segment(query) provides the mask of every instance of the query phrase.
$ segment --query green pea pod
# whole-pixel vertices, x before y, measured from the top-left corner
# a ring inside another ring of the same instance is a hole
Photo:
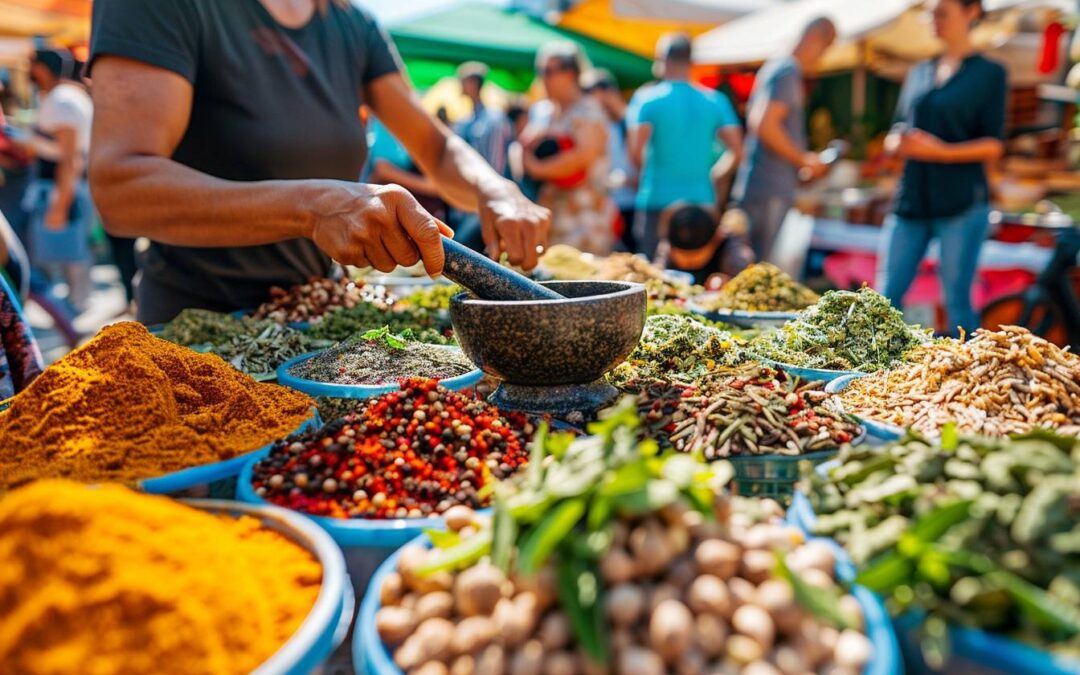
[[[586,502],[582,497],[563,501],[553,509],[528,533],[520,547],[519,564],[521,571],[527,575],[535,574],[555,549],[569,534],[585,514]]]

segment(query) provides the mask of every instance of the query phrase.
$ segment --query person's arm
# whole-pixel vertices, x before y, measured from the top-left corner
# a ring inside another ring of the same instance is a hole
[[[196,247],[238,247],[273,243],[300,237],[310,238],[328,255],[342,263],[389,272],[398,264],[409,266],[422,259],[429,274],[440,275],[444,261],[439,225],[404,188],[327,180],[237,182],[216,178],[172,161],[171,156],[185,133],[191,113],[194,89],[187,79],[169,70],[118,56],[104,55],[96,58],[93,68],[95,110],[89,170],[89,178],[95,201],[110,234],[125,237],[145,237],[167,244]]]
[[[400,139],[423,174],[431,180],[442,198],[459,209],[479,212],[483,236],[490,255],[497,258],[505,251],[511,263],[529,269],[536,266],[538,259],[537,246],[546,246],[550,225],[550,212],[526,199],[516,185],[494,171],[475,150],[425,111],[411,88],[399,73],[391,73],[377,78],[367,85],[366,97],[376,115],[396,138]]]
[[[602,122],[594,119],[578,123],[573,130],[574,147],[544,159],[539,159],[531,153],[525,156],[525,167],[528,174],[536,180],[545,181],[556,179],[586,170],[601,156],[606,148],[606,137],[607,131]]]
[[[651,138],[652,130],[651,125],[644,123],[639,123],[628,128],[627,139],[627,149],[630,160],[634,167],[640,171],[644,163],[645,150]]]
[[[59,150],[59,157],[56,163],[55,187],[49,198],[49,206],[44,218],[44,224],[47,228],[55,230],[64,228],[69,222],[70,209],[74,198],[80,159],[77,144],[76,130],[71,127],[60,127],[53,133],[55,142]]]
[[[742,130],[739,126],[735,125],[721,127],[717,133],[718,137],[724,145],[727,151],[725,155],[730,153],[735,167],[740,164],[744,155],[744,142]]]

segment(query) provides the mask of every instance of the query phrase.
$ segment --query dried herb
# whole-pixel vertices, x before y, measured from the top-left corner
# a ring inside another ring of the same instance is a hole
[[[755,356],[794,366],[822,369],[873,372],[887,368],[903,360],[910,350],[931,340],[930,331],[906,324],[901,313],[893,307],[888,300],[867,286],[858,291],[829,291],[818,303],[799,313],[797,317],[779,329],[761,335],[750,343],[749,350]]]
[[[701,304],[705,309],[714,310],[723,309],[749,311],[794,311],[803,309],[816,303],[820,299],[818,295],[808,288],[797,282],[788,274],[770,263],[759,263],[750,266],[723,285],[717,293],[703,300]]]
[[[444,311],[449,309],[450,298],[464,290],[460,286],[447,284],[436,284],[431,286],[418,290],[405,298],[399,303],[399,307],[406,307],[416,309],[434,311],[440,310]]]
[[[473,364],[457,349],[416,342],[407,334],[392,334],[387,326],[350,339],[292,367],[289,372],[296,377],[319,382],[346,385],[381,385],[394,383],[407,378],[445,379],[462,375],[474,369]]]
[[[610,382],[627,391],[634,391],[632,385],[636,382],[646,382],[659,379],[670,382],[693,382],[717,366],[738,364],[747,360],[741,341],[728,332],[706,325],[695,318],[679,315],[655,315],[647,318],[641,341],[625,362],[616,367],[609,375]]]
[[[413,307],[391,308],[378,303],[362,302],[350,308],[340,308],[329,311],[324,317],[312,323],[308,331],[310,337],[338,342],[368,331],[386,327],[395,334],[411,330],[416,341],[433,344],[453,344],[452,328],[446,313]]]

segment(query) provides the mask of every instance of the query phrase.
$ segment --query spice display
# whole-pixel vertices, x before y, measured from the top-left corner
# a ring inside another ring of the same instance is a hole
[[[823,391],[821,383],[807,383],[770,368],[750,363],[742,368],[721,370],[711,374],[696,386],[693,392],[682,395],[672,425],[670,440],[679,451],[701,453],[709,460],[735,455],[758,454],[799,455],[838,447],[853,440],[861,431],[858,423],[825,404],[830,395]]]
[[[293,431],[311,415],[312,400],[300,393],[271,384],[260,384],[229,366],[216,356],[201,354],[150,335],[142,325],[128,322],[105,327],[96,337],[53,364],[0,415],[0,489],[10,488],[38,478],[63,477],[85,482],[133,481],[227,459],[259,448]]]
[[[569,245],[563,244],[557,244],[547,248],[539,261],[540,268],[554,279],[561,280],[579,280],[592,279],[598,268],[598,261],[595,256],[583,252]]]
[[[346,385],[378,385],[391,384],[407,378],[444,379],[456,377],[474,370],[474,366],[459,349],[426,344],[412,340],[410,335],[395,335],[386,327],[360,335],[292,366],[288,373],[295,377],[318,382]]]
[[[846,448],[839,457],[842,464],[823,477],[815,473],[808,477],[809,498],[818,516],[814,531],[840,541],[860,571],[857,582],[890,598],[889,604],[896,614],[915,608],[928,614],[922,651],[932,667],[941,668],[946,657],[944,623],[955,623],[999,633],[1050,651],[1080,659],[1080,530],[1080,440],[1043,433],[1010,439],[958,436],[951,427],[936,446],[914,436],[879,449]]]
[[[275,504],[312,514],[340,518],[397,518],[426,516],[444,512],[457,503],[478,508],[488,503],[483,490],[493,481],[509,477],[528,461],[525,444],[532,431],[531,424],[520,414],[504,414],[475,396],[447,391],[433,380],[404,382],[401,390],[365,402],[358,413],[276,444],[268,456],[256,465],[251,482],[258,495]]]
[[[981,328],[967,342],[943,341],[917,349],[910,354],[909,363],[853,382],[841,392],[841,400],[846,411],[858,416],[916,429],[932,438],[945,423],[954,422],[961,432],[1000,436],[1029,431],[1035,428],[1052,428],[1063,434],[1080,437],[1080,357],[1018,327],[1005,327],[995,333]]]
[[[774,265],[762,262],[750,266],[724,284],[717,293],[704,298],[699,302],[703,308],[712,311],[724,309],[758,312],[782,312],[802,310],[818,302],[820,298],[816,293],[796,281],[788,274]]]
[[[278,366],[295,357],[322,346],[329,346],[324,342],[310,339],[302,332],[266,319],[262,320],[249,317],[240,318],[226,314],[197,309],[188,309],[181,312],[175,319],[164,326],[158,337],[192,348],[197,351],[217,354],[239,370],[258,378],[272,377]]]
[[[350,308],[339,308],[330,311],[320,319],[312,323],[307,333],[311,339],[339,342],[368,331],[386,327],[395,334],[410,331],[414,340],[430,344],[453,344],[452,329],[449,319],[444,313],[413,307],[390,308],[380,303],[362,302]]]
[[[366,284],[362,281],[356,281],[346,278],[338,280],[314,277],[305,284],[296,285],[289,289],[274,287],[270,288],[270,299],[256,310],[254,317],[258,319],[270,319],[279,323],[307,322],[323,316],[332,309],[341,307],[350,308],[365,302],[373,303],[388,307],[395,303],[395,298],[387,292],[384,287]]]
[[[42,481],[10,493],[0,501],[0,614],[4,619],[4,630],[0,632],[0,672],[27,674],[92,673],[103,675],[148,672],[241,674],[254,671],[292,637],[313,607],[321,587],[322,569],[311,554],[253,518],[215,516],[165,498],[143,495],[113,484],[92,488],[65,481]]]
[[[722,464],[706,465],[686,454],[655,457],[635,444],[633,407],[623,406],[593,429],[599,434],[570,443],[559,436],[538,441],[537,457],[513,488],[501,490],[492,525],[466,512],[446,521],[451,531],[434,537],[434,551],[413,544],[401,552],[397,568],[378,589],[382,606],[376,615],[376,629],[405,673],[568,673],[610,672],[661,675],[670,672],[691,673],[860,672],[873,656],[874,647],[862,631],[862,606],[835,583],[832,551],[823,543],[804,543],[799,532],[780,522],[781,508],[774,502],[731,499],[714,491],[724,479]]]
[[[665,279],[664,270],[652,264],[644,258],[634,254],[617,251],[599,260],[596,272],[594,273],[593,278],[601,280],[624,281],[643,283]]]
[[[788,322],[781,328],[762,335],[752,341],[749,348],[753,355],[785,364],[818,369],[875,372],[902,361],[910,350],[931,340],[930,331],[906,324],[901,313],[893,307],[888,300],[868,287],[856,291],[830,291],[816,304],[800,312],[796,319]]]
[[[740,340],[728,332],[706,325],[695,318],[683,315],[660,314],[648,317],[639,345],[624,362],[607,375],[614,385],[628,391],[634,391],[634,383],[659,379],[672,382],[692,382],[717,366],[739,364],[747,359]]]

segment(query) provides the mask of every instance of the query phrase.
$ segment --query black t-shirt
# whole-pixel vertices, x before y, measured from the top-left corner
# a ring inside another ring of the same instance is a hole
[[[178,73],[194,86],[190,123],[172,158],[179,163],[220,178],[239,181],[322,178],[358,181],[367,153],[366,134],[359,117],[365,84],[402,68],[390,40],[364,10],[331,0],[325,13],[317,10],[309,23],[298,29],[285,28],[276,22],[259,0],[94,0],[90,69],[98,56],[113,55],[127,57]],[[141,258],[140,319],[151,323],[167,320],[188,306],[224,311],[254,307],[264,300],[272,285],[288,286],[328,272],[331,262],[307,239],[262,246],[223,248],[191,248],[154,243]]]
[[[897,121],[935,135],[949,143],[963,142],[988,137],[1004,139],[1005,110],[1007,91],[1006,71],[1000,64],[979,55],[973,55],[965,59],[950,79],[940,86],[935,83],[936,60],[924,61],[913,67],[904,84],[897,110]],[[924,219],[956,216],[976,205],[988,201],[989,195],[984,165],[980,163],[932,163],[909,160],[905,165],[894,208],[899,216],[911,219]]]

